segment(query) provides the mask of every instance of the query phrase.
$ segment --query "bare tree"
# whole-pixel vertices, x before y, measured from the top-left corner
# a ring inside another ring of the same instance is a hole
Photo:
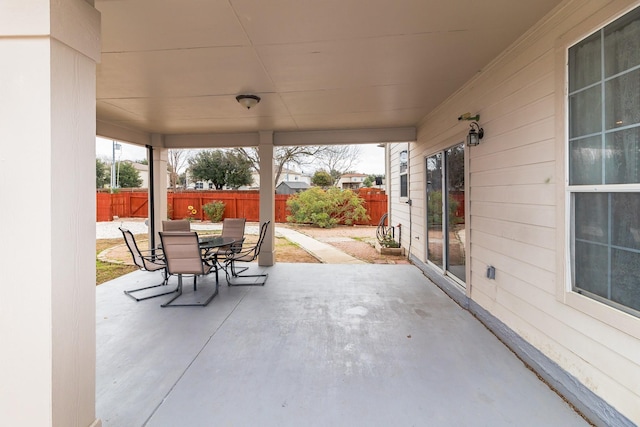
[[[171,188],[175,191],[177,186],[179,176],[182,170],[185,169],[188,164],[188,160],[191,158],[192,154],[191,150],[177,149],[168,149],[168,171],[170,175],[170,184]]]
[[[310,164],[324,152],[331,147],[326,146],[291,146],[287,147],[274,147],[275,173],[274,181],[276,185],[286,165],[291,164],[302,167]],[[260,169],[258,148],[251,148],[235,148],[235,151],[244,155],[251,163],[253,169],[259,173]]]
[[[334,185],[338,181],[343,174],[352,170],[354,165],[358,163],[361,151],[359,145],[336,145],[334,146],[330,146],[316,157],[317,163],[330,173],[334,181]]]

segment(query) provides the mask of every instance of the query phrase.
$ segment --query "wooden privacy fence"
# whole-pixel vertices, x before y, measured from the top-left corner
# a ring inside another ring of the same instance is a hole
[[[214,201],[222,201],[225,205],[224,217],[236,218],[243,217],[252,222],[259,222],[259,192],[255,190],[229,191],[205,191],[201,190],[167,194],[168,212],[169,219],[182,219],[190,217],[196,220],[208,220],[201,206]],[[112,221],[114,217],[127,218],[148,218],[148,193],[144,191],[122,191],[114,194],[97,192],[97,221]],[[361,189],[359,194],[364,200],[364,205],[370,218],[368,222],[358,223],[362,225],[377,225],[381,217],[387,210],[387,196],[383,192],[372,189]],[[286,223],[286,218],[289,213],[286,204],[289,195],[275,195],[275,222]]]

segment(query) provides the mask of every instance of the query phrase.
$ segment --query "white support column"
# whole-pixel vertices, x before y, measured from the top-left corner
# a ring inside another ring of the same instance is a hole
[[[151,218],[151,209],[154,209],[155,242],[157,247],[160,241],[158,232],[162,231],[162,221],[167,219],[168,206],[167,201],[167,188],[168,184],[167,177],[168,149],[162,148],[163,144],[163,135],[152,134],[153,158],[148,160],[153,163],[153,176],[149,178],[153,179],[153,196],[154,202],[153,206],[149,202],[149,218]],[[151,226],[149,226],[149,231],[151,230]]]
[[[258,261],[260,266],[271,266],[275,264],[275,243],[274,239],[275,233],[275,195],[274,172],[274,156],[273,135],[273,131],[262,131],[260,135],[259,151],[260,165],[260,223],[271,221],[267,234],[262,246]]]
[[[5,0],[0,7],[0,56],[1,60],[0,99],[0,175],[2,208],[0,212],[2,295],[0,302],[0,426],[99,426],[95,411],[95,235],[96,197],[95,193],[96,65],[100,52],[100,15],[88,2],[73,0]],[[37,184],[25,187],[26,181]]]

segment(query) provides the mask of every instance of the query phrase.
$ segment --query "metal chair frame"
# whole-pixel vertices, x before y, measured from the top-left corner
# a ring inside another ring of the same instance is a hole
[[[255,246],[234,252],[228,250],[223,268],[225,272],[228,286],[264,286],[268,277],[268,273],[258,274],[240,274],[248,269],[248,267],[236,267],[236,262],[250,262],[255,260],[258,256],[265,238],[270,220],[261,225],[258,241]],[[263,278],[263,280],[256,282],[243,282],[236,280],[243,278]]]
[[[162,283],[130,290],[125,290],[124,293],[136,301],[141,301],[162,296],[171,294],[178,291],[177,288],[170,291],[143,297],[138,297],[133,294],[138,292],[168,285],[168,275],[165,262],[163,258],[161,250],[151,251],[141,251],[138,247],[134,236],[130,230],[120,227],[119,228],[123,235],[124,240],[131,254],[134,263],[140,270],[152,272],[161,270],[164,278]]]

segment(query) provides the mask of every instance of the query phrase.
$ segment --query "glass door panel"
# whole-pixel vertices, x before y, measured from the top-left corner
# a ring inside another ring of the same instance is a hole
[[[443,207],[442,200],[443,184],[442,153],[437,154],[427,158],[426,162],[427,176],[427,257],[429,261],[443,269],[444,269],[443,219],[442,217]]]
[[[465,283],[466,278],[465,259],[465,236],[466,238],[465,220],[464,163],[464,144],[460,144],[445,151],[446,165],[445,172],[447,178],[445,184],[445,189],[447,196],[445,201],[447,216],[445,226],[447,241],[447,254],[446,259],[447,271]]]

